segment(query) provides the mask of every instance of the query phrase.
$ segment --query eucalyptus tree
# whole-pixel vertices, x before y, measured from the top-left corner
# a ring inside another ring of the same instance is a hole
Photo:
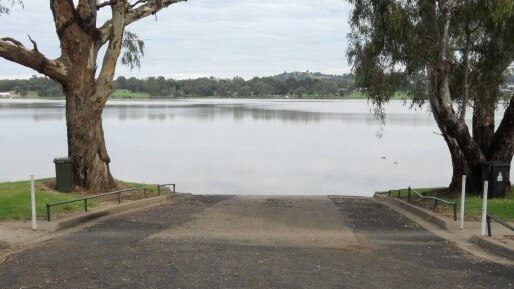
[[[127,26],[139,20],[152,15],[171,5],[184,0],[109,0],[101,2],[97,0],[50,0],[49,4],[60,46],[60,56],[54,59],[48,58],[39,51],[36,42],[29,37],[33,48],[26,47],[18,40],[8,37],[0,38],[0,56],[6,59],[33,69],[55,80],[61,84],[65,93],[68,152],[73,159],[73,184],[94,192],[114,188],[116,185],[109,169],[110,160],[105,143],[102,122],[102,112],[108,98],[112,91],[113,79],[118,58],[121,56],[122,63],[130,66],[139,65],[144,43],[135,35],[125,30]],[[21,2],[12,0],[3,1],[3,6],[0,0],[0,11],[6,12],[10,5]],[[98,15],[104,8],[109,16],[107,20],[100,23]],[[106,52],[99,56],[102,47]],[[122,47],[128,48],[122,55]]]
[[[502,96],[499,89],[505,73],[514,60],[514,0],[349,0],[354,6],[351,17],[350,45],[348,51],[348,57],[354,68],[357,86],[363,88],[381,116],[385,116],[383,106],[400,86],[406,83],[411,85],[414,104],[429,102],[432,114],[450,151],[453,167],[453,176],[450,185],[450,192],[460,187],[461,174],[468,175],[468,188],[473,192],[480,192],[480,163],[486,161],[500,161],[508,163],[512,162],[514,135],[514,95],[508,95],[505,105],[506,109],[501,121],[495,130],[495,110]],[[472,129],[467,126],[465,119],[468,106],[473,106]]]

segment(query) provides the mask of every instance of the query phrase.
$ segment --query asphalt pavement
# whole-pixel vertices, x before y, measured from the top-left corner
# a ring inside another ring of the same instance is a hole
[[[47,241],[26,251],[12,255],[0,265],[0,288],[514,288],[514,268],[475,257],[465,252],[372,199],[316,196],[311,197],[247,196],[193,196],[174,203],[168,203],[140,211],[107,218],[91,226]]]

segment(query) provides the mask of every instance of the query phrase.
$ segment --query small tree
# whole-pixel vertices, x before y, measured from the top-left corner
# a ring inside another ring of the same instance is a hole
[[[60,43],[61,55],[55,59],[49,59],[39,51],[36,42],[31,39],[32,49],[25,47],[20,41],[7,37],[0,39],[0,56],[6,59],[33,69],[59,82],[63,88],[66,100],[66,119],[69,156],[73,157],[73,181],[75,185],[85,188],[93,192],[106,190],[116,187],[109,167],[110,159],[106,149],[102,124],[102,112],[108,98],[112,91],[113,79],[117,62],[123,46],[128,50],[122,56],[122,63],[133,67],[139,65],[144,43],[133,34],[126,31],[125,27],[143,18],[154,14],[172,4],[187,0],[111,0],[100,2],[96,0],[50,0],[50,9],[53,15],[57,35]],[[97,16],[99,9],[110,9],[112,17],[101,25],[97,25]],[[7,0],[8,4],[0,5],[0,13],[7,13],[9,4],[20,3],[20,1]],[[107,46],[102,62],[98,63],[99,51],[103,46]]]

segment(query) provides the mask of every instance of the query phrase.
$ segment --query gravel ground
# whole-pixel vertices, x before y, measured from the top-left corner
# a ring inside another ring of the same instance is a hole
[[[371,199],[334,197],[218,196],[194,196],[175,203],[110,218],[90,227],[47,241],[32,249],[12,256],[0,266],[0,288],[512,288],[514,284],[514,268],[489,262],[466,254],[451,244]]]

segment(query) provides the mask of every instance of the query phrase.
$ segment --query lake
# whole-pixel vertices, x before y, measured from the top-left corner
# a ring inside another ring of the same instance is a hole
[[[376,191],[410,186],[419,187],[446,186],[451,179],[451,163],[449,153],[436,125],[427,109],[412,110],[401,101],[392,101],[386,108],[387,116],[384,128],[375,118],[370,105],[364,100],[262,100],[189,99],[185,100],[130,101],[110,100],[107,104],[103,116],[107,146],[111,159],[111,170],[116,179],[149,183],[162,183],[177,182],[177,191],[198,194],[228,194],[323,195],[330,194],[360,196],[370,196]],[[0,100],[0,125],[3,135],[0,145],[0,181],[27,180],[32,173],[38,178],[55,176],[53,158],[67,155],[64,101],[52,100],[5,100]]]

